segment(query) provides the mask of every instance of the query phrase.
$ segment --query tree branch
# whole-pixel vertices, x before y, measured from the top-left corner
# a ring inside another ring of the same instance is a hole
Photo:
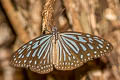
[[[19,38],[20,39],[25,43],[29,41],[29,38],[23,27],[23,26],[19,18],[17,13],[14,9],[10,0],[1,0],[1,3],[5,11],[6,12],[9,19],[11,23],[17,34]]]

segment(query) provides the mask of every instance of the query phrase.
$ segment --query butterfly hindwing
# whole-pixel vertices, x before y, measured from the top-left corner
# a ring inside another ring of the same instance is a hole
[[[57,60],[58,60],[58,63],[54,64],[55,68],[58,70],[71,70],[76,68],[80,66],[81,65],[83,64],[81,63],[80,62],[76,57],[77,56],[72,54],[74,54],[72,50],[70,50],[69,46],[66,44],[65,43],[62,37],[59,37],[58,41],[57,39],[57,45],[56,43],[57,47],[57,55],[59,56]]]
[[[52,52],[52,45],[51,41],[52,39],[52,35],[50,34],[48,35],[43,35],[30,41],[17,50],[13,55],[11,59],[11,65],[17,67],[24,67],[28,68],[33,71],[38,73],[42,73],[40,74],[51,72],[53,70],[52,59],[50,59]]]

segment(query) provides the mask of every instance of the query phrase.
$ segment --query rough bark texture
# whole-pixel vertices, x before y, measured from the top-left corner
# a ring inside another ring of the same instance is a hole
[[[0,0],[0,80],[120,80],[120,1],[118,0]],[[112,43],[114,47],[114,49],[109,56],[102,57],[102,58],[91,61],[85,64],[79,68],[71,71],[59,71],[55,70],[52,72],[48,74],[43,75],[32,72],[26,69],[16,69],[9,66],[9,59],[13,52],[18,49],[21,45],[43,33],[46,29],[50,31],[53,26],[57,26],[59,31],[65,31],[69,30],[80,32],[85,32],[101,36]]]

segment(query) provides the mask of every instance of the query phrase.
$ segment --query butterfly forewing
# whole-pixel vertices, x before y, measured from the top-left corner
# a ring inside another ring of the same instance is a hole
[[[52,45],[54,45],[50,42],[52,42],[51,39],[52,41],[52,36],[51,34],[49,35],[43,35],[30,41],[24,45],[15,52],[12,57],[13,57],[11,60],[11,65],[17,67],[22,67],[31,68],[29,69],[35,72],[43,74],[43,73],[47,73],[53,70],[53,66],[51,57],[52,53]]]
[[[99,37],[85,33],[69,32],[63,32],[65,33],[60,33],[58,36],[57,44],[58,46],[58,53],[56,54],[59,54],[59,60],[58,58],[59,62],[58,60],[59,63],[55,65],[55,68],[59,70],[70,70],[80,66],[84,61],[84,63],[88,61],[94,59],[92,58],[97,58],[105,54],[110,52],[112,49],[113,48],[111,44],[105,40]]]

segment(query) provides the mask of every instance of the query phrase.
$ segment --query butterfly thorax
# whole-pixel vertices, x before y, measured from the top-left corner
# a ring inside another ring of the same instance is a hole
[[[58,33],[60,32],[58,32],[56,27],[53,27],[52,30],[52,34],[54,38],[55,42],[56,45],[56,41],[58,40]]]

